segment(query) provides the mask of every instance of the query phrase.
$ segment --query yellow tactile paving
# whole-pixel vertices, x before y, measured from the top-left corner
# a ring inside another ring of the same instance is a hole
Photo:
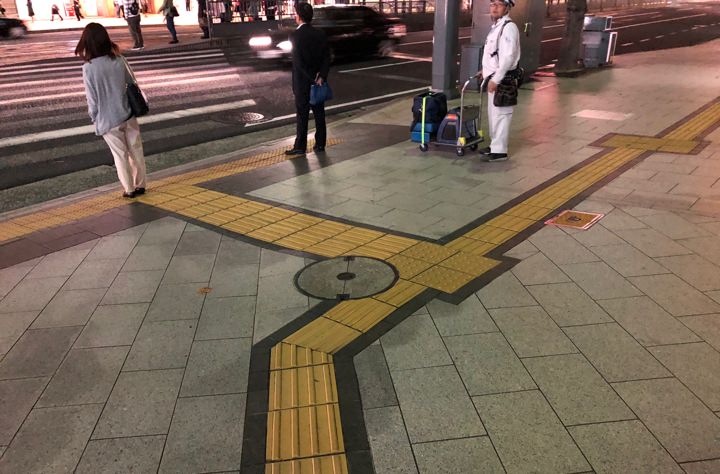
[[[332,403],[291,409],[271,411],[268,413],[267,432],[266,459],[270,461],[279,461],[333,454],[340,454],[344,452],[344,446],[339,409],[338,403]]]
[[[701,143],[697,141],[664,137],[660,138],[635,136],[629,135],[616,135],[602,142],[602,146],[617,148],[627,148],[638,149],[648,151],[665,151],[674,150],[675,153],[690,153]]]
[[[386,260],[390,263],[397,269],[400,277],[407,280],[424,271],[434,264],[425,261],[412,258],[401,255],[395,255]]]
[[[451,269],[472,275],[477,276],[481,275],[486,272],[495,267],[499,262],[496,260],[477,255],[471,254],[464,252],[460,252],[440,263],[439,266]]]
[[[333,359],[331,355],[324,352],[316,351],[309,348],[283,342],[279,342],[271,350],[270,370],[278,370],[332,363]]]
[[[373,298],[393,306],[399,307],[411,300],[428,288],[427,287],[404,279],[399,279],[395,285],[388,290],[373,297]]]
[[[269,386],[269,411],[303,407],[338,402],[337,388],[335,379],[334,368],[332,364],[323,364],[304,367],[271,371]]]
[[[476,276],[440,266],[436,266],[412,278],[412,282],[422,286],[435,288],[448,293],[454,293],[474,279]]]
[[[691,140],[701,135],[704,131],[713,126],[720,120],[720,101],[712,105],[686,122],[677,127],[665,135],[665,138],[684,140]]]
[[[345,301],[335,306],[324,315],[325,317],[353,328],[361,332],[366,332],[397,309],[396,307],[374,299],[367,298],[357,300]]]
[[[327,456],[315,457],[296,460],[268,463],[265,469],[265,474],[348,474],[348,465],[347,460],[344,454]]]
[[[285,343],[292,344],[308,348],[313,350],[333,354],[363,333],[345,325],[324,317],[321,317],[314,320],[310,323],[284,339]]]
[[[401,252],[401,255],[408,257],[413,258],[431,263],[436,264],[452,256],[456,251],[451,248],[448,248],[444,246],[428,242],[418,242],[417,244]]]

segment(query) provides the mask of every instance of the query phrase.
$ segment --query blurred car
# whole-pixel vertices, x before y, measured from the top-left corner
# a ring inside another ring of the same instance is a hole
[[[407,28],[399,19],[385,16],[366,6],[315,6],[312,25],[326,33],[332,61],[338,57],[376,55],[387,56],[395,50],[397,43],[407,34]],[[297,28],[295,24],[286,23],[279,28],[250,38],[249,45],[260,59],[290,60],[292,47],[289,36]]]
[[[20,19],[12,18],[0,17],[0,37],[5,38],[16,39],[21,38],[27,34],[27,28],[24,22]]]

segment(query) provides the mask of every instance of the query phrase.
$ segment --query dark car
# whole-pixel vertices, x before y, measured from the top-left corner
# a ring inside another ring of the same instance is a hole
[[[25,24],[22,20],[14,18],[10,18],[0,17],[0,37],[4,38],[8,38],[15,39],[25,36],[27,32],[27,28]]]
[[[387,56],[393,51],[400,39],[406,35],[406,26],[397,19],[385,16],[367,6],[315,6],[312,25],[326,34],[332,60],[336,57],[378,55]],[[290,35],[297,26],[293,24],[285,24],[278,29],[250,38],[249,45],[260,59],[290,59],[292,46],[290,42]]]

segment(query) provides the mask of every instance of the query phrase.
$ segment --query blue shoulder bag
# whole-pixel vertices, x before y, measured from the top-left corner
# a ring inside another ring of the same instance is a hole
[[[331,88],[325,80],[322,85],[312,84],[310,92],[310,105],[317,105],[333,99],[333,94]]]

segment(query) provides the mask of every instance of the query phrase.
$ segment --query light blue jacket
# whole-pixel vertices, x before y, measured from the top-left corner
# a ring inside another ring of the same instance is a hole
[[[132,77],[126,67],[124,58],[118,56],[114,58],[107,56],[102,56],[83,64],[83,79],[85,87],[89,114],[91,119],[95,126],[96,135],[103,135],[128,120],[132,114],[128,102],[126,89],[128,84],[133,82]]]

